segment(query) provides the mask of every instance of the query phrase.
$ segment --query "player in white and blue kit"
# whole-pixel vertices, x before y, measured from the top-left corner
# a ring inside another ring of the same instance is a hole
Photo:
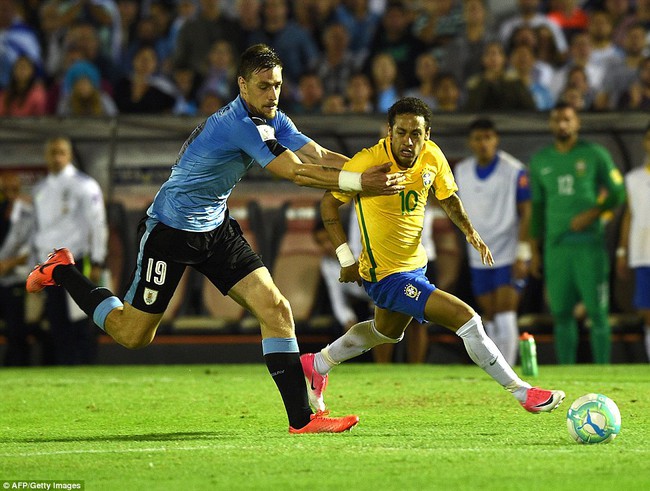
[[[486,330],[511,366],[516,362],[519,336],[517,320],[517,310],[521,292],[526,283],[531,253],[528,241],[528,228],[531,210],[527,171],[524,164],[508,153],[498,149],[499,137],[494,123],[488,119],[477,119],[469,126],[469,146],[474,155],[461,161],[455,166],[454,174],[459,189],[458,193],[464,203],[468,215],[492,251],[495,267],[488,268],[482,262],[480,257],[471,246],[467,246],[473,291],[485,321]]]
[[[73,257],[67,249],[58,249],[32,271],[27,280],[27,290],[33,292],[54,284],[63,285],[83,310],[93,317],[96,324],[126,348],[142,348],[151,342],[166,308],[186,266],[191,266],[205,275],[224,295],[228,295],[255,315],[260,322],[264,357],[268,368],[281,394],[288,416],[291,433],[342,432],[359,422],[356,416],[330,418],[319,412],[313,414],[309,405],[290,306],[275,285],[266,267],[244,238],[238,224],[228,215],[227,200],[234,187],[252,166],[259,165],[274,174],[300,185],[318,188],[368,192],[372,194],[395,194],[403,189],[401,174],[388,174],[390,164],[377,166],[363,173],[340,170],[348,158],[325,149],[298,131],[290,119],[277,109],[282,82],[282,64],[274,51],[266,45],[254,45],[243,53],[238,72],[239,97],[209,117],[194,130],[182,147],[169,179],[161,187],[140,226],[139,252],[133,277],[123,303],[107,289],[96,287],[75,270]]]

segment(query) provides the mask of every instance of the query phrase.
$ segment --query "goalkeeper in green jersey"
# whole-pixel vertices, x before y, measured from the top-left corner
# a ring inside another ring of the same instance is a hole
[[[609,262],[601,216],[604,212],[614,209],[625,202],[625,192],[623,178],[605,147],[579,138],[580,121],[575,109],[567,104],[560,103],[550,112],[550,126],[555,142],[534,154],[530,163],[530,171],[532,202],[531,237],[533,244],[531,273],[539,278],[541,269],[540,238],[544,237],[544,274],[554,326],[555,349],[558,362],[562,364],[575,364],[578,344],[578,328],[573,313],[575,305],[582,299],[592,323],[590,337],[593,363],[609,363],[611,348],[611,329],[608,321],[609,301]]]

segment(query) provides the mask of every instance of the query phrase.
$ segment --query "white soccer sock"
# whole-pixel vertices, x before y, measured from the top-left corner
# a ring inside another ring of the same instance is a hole
[[[315,355],[314,366],[319,373],[323,375],[327,374],[334,366],[342,362],[360,355],[378,345],[388,343],[398,343],[403,337],[403,333],[399,339],[390,338],[377,331],[375,327],[374,320],[369,320],[358,323],[353,326],[344,334],[338,338]]]
[[[496,325],[497,336],[492,338],[495,343],[500,350],[508,364],[513,365],[516,363],[518,349],[519,333],[517,321],[517,313],[514,311],[498,312],[493,319]]]
[[[506,361],[494,343],[486,334],[479,316],[475,315],[457,330],[456,334],[462,338],[467,351],[471,359],[497,382],[513,394],[519,401],[525,400],[525,390],[519,390],[530,388],[531,386],[519,378]]]
[[[484,324],[484,329],[489,337],[493,340],[494,340],[498,337],[494,320],[490,320],[488,321],[484,321],[483,326]]]

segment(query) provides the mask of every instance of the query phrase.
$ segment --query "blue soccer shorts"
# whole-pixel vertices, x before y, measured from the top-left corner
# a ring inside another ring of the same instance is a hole
[[[403,313],[413,317],[421,323],[425,322],[425,305],[430,295],[437,288],[429,280],[426,275],[426,266],[413,271],[392,274],[375,283],[363,280],[364,287],[376,306],[390,311]]]
[[[528,282],[524,279],[518,280],[512,277],[512,265],[501,266],[503,267],[491,268],[470,268],[470,272],[472,281],[472,291],[475,296],[480,296],[494,291],[500,287],[505,286],[510,286],[514,288],[520,293],[525,287]]]
[[[650,267],[639,267],[634,269],[635,273],[635,286],[634,305],[637,309],[644,310],[650,309]]]

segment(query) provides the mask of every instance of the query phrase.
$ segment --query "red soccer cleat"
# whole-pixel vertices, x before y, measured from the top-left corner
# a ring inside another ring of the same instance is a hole
[[[314,359],[315,355],[311,353],[301,355],[300,359],[306,382],[308,395],[310,404],[315,411],[325,411],[326,408],[323,397],[324,390],[326,389],[328,381],[328,375],[322,376],[314,367]]]
[[[294,429],[293,427],[289,427],[289,433],[294,434],[334,433],[341,433],[349,430],[359,422],[359,417],[355,415],[350,415],[342,417],[334,418],[327,417],[328,411],[319,411],[316,413],[311,415],[311,419],[309,423],[300,429]]]
[[[545,390],[538,387],[533,387],[529,389],[528,388],[526,400],[522,405],[526,410],[532,413],[546,412],[550,412],[559,406],[565,398],[565,393],[560,390]]]
[[[49,254],[44,262],[35,266],[31,273],[28,276],[26,283],[26,290],[30,293],[35,293],[42,290],[47,286],[54,286],[56,284],[52,277],[52,273],[55,267],[61,265],[65,265],[76,264],[70,251],[66,248],[55,249],[56,250]]]

